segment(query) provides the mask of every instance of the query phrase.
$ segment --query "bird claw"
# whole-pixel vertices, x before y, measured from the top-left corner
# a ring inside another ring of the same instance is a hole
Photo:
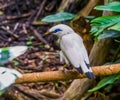
[[[68,70],[64,67],[60,68],[60,70],[62,73],[66,73],[67,71]]]

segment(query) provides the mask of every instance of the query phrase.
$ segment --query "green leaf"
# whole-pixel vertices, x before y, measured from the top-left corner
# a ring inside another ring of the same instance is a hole
[[[47,55],[43,57],[42,60],[45,61],[50,57]]]
[[[29,36],[27,40],[31,41],[36,38],[34,36],[30,36],[30,38]]]
[[[31,45],[27,47],[30,48],[30,49],[35,47]]]
[[[98,18],[96,18],[91,21],[92,24],[91,24],[92,28],[91,28],[91,31],[90,31],[92,35],[97,36],[100,35],[105,29],[109,28],[111,26],[115,25],[120,22],[120,15],[114,15],[114,16],[103,16],[103,17],[98,17]],[[116,27],[116,26],[115,26]],[[112,28],[112,27],[111,28]],[[113,28],[114,28],[114,27]]]
[[[14,66],[18,66],[20,63],[18,61],[14,60],[13,62]]]
[[[104,34],[99,35],[98,37],[99,41],[100,39],[111,38],[115,38],[120,37],[120,31],[111,30],[107,30],[109,31],[102,33]]]
[[[0,91],[0,96],[4,93],[5,93],[7,89],[6,88],[1,90]]]
[[[119,63],[120,63],[120,59],[117,59],[115,62],[116,64]]]
[[[26,45],[31,46],[32,46],[33,43],[32,42],[35,37],[33,36],[31,36],[27,38],[27,40]]]
[[[109,3],[106,5],[101,6],[97,6],[93,9],[100,10],[113,11],[120,12],[120,2],[116,2],[118,1],[110,3]]]
[[[120,79],[120,74],[114,74],[116,75],[109,76],[102,79],[97,85],[97,86],[87,91],[89,92],[93,92],[98,90],[104,87],[104,86],[112,84],[116,81]]]
[[[120,40],[115,39],[115,42],[120,44]]]
[[[58,22],[72,19],[77,15],[71,13],[65,12],[60,12],[58,13],[44,17],[42,20],[44,22]]]
[[[112,22],[112,24],[117,22],[120,21],[120,15],[114,15],[112,16],[104,16],[96,18],[91,21],[93,23],[97,23],[103,25],[111,25]]]
[[[113,30],[120,31],[120,22],[116,24],[111,27],[107,28]]]
[[[26,45],[32,45],[32,41],[28,41],[27,40]]]

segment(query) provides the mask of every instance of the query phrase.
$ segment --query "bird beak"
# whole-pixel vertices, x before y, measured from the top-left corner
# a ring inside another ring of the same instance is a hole
[[[47,35],[52,33],[48,31],[44,33]]]

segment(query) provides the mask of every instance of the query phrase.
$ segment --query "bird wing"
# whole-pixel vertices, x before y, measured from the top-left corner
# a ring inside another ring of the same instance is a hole
[[[69,62],[65,55],[64,55],[62,51],[59,52],[60,58],[60,62],[64,63],[62,62],[66,61],[65,62],[69,67]]]
[[[21,72],[20,74],[17,70],[5,68],[4,67],[0,67],[0,91],[8,87],[15,82],[16,78],[18,77],[22,77]]]
[[[87,54],[87,52],[83,44],[83,42],[81,38],[81,37],[76,34],[70,34],[66,35],[61,38],[60,45],[61,49],[66,57],[72,64],[75,68],[77,68],[81,67],[81,68],[84,73],[91,72],[92,72],[92,71],[89,66],[89,60]]]

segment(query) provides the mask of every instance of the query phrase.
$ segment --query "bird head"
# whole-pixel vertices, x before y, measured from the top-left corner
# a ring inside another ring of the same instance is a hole
[[[58,36],[56,37],[60,37],[64,35],[65,34],[74,33],[74,31],[68,26],[64,24],[61,24],[54,26],[48,30],[45,34],[47,35],[48,34],[52,34]]]

